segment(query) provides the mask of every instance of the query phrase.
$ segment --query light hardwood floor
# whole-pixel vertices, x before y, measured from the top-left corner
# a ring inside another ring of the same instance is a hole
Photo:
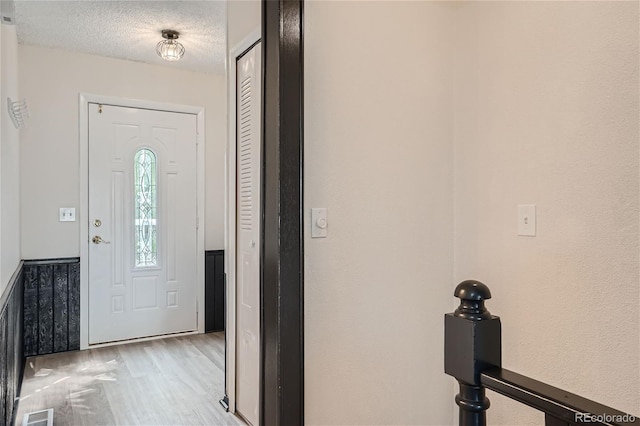
[[[211,333],[149,341],[89,350],[27,358],[16,422],[20,426],[25,413],[54,407],[54,425],[244,425],[240,419],[224,411],[218,401],[224,394],[224,333]]]

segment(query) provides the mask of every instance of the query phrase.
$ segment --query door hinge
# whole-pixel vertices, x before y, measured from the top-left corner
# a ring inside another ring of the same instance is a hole
[[[196,229],[199,229],[199,217],[197,217],[196,220]]]
[[[98,112],[101,114],[103,111],[103,106],[102,104],[98,104]]]

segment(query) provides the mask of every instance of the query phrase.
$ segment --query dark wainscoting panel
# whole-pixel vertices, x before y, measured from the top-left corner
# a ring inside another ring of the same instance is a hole
[[[211,250],[205,252],[205,332],[225,331],[225,282],[224,259],[224,250]]]
[[[80,285],[80,267],[79,258],[66,258],[63,259],[29,260],[24,262],[24,348],[25,356],[29,356],[61,352],[80,349]]]
[[[23,266],[21,262],[0,298],[0,424],[8,425],[13,424],[16,406],[16,398],[19,394],[24,365],[23,347],[22,343],[23,331],[22,327],[23,301]]]

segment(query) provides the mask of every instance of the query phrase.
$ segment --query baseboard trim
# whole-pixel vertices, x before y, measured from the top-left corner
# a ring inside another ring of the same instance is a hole
[[[179,332],[175,333],[153,336],[138,338],[116,341],[104,343],[94,344],[90,344],[88,349],[100,348],[105,347],[115,346],[132,343],[143,342],[163,339],[167,338],[187,336],[201,334],[197,329],[193,331]]]

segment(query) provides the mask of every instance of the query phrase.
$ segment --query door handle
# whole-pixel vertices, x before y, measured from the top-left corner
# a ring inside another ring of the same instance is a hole
[[[101,237],[96,235],[92,238],[92,242],[95,244],[99,244],[101,243],[106,244],[110,244],[110,242],[102,239]]]

